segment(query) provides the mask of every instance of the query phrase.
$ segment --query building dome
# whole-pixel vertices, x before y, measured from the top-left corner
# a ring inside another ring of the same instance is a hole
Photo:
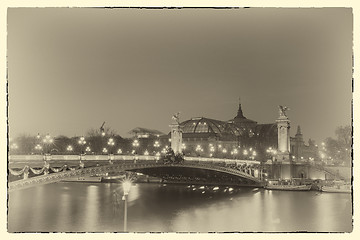
[[[196,117],[198,118],[193,118],[189,120],[182,122],[180,125],[184,134],[189,134],[194,133],[201,134],[199,133],[216,134],[214,135],[221,134],[230,134],[239,135],[239,132],[237,128],[233,125],[223,121],[201,117]]]

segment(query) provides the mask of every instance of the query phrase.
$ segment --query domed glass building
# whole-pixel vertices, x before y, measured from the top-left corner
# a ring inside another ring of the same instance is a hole
[[[266,153],[266,149],[271,148],[277,149],[277,123],[265,124],[259,124],[255,121],[246,118],[243,114],[241,105],[240,103],[237,114],[233,119],[226,121],[217,120],[204,117],[196,117],[179,123],[183,133],[183,150],[186,155],[210,157],[223,157],[249,159],[254,159]]]

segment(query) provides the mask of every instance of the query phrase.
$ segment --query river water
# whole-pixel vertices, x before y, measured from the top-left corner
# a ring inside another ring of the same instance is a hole
[[[220,186],[218,190],[205,186],[178,185],[151,183],[133,183],[128,198],[128,231],[133,232],[291,232],[296,231],[319,232],[352,232],[352,202],[350,194],[328,193],[322,193],[314,191],[301,192],[275,191],[253,188],[228,188]],[[9,194],[8,205],[8,232],[118,232],[123,231],[124,201],[121,200],[122,190],[120,183],[91,183],[61,182],[13,192]]]

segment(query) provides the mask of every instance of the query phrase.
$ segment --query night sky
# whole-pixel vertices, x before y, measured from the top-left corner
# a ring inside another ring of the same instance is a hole
[[[319,143],[327,137],[333,136],[337,126],[351,124],[352,36],[352,12],[350,8],[261,8],[239,9],[124,9],[82,8],[9,8],[8,13],[8,51],[9,120],[10,136],[15,137],[21,134],[38,134],[65,135],[70,137],[82,135],[92,128],[99,128],[103,122],[125,138],[130,130],[136,127],[144,127],[168,132],[172,114],[181,111],[180,121],[202,116],[222,120],[232,119],[236,115],[240,96],[245,117],[261,123],[274,123],[278,115],[278,105],[289,106],[288,116],[291,121],[291,136],[295,135],[297,124],[301,126],[306,142],[310,137]]]

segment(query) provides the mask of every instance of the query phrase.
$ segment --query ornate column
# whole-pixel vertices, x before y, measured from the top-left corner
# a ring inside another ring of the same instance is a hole
[[[49,173],[49,171],[50,165],[48,161],[45,161],[44,164],[44,175],[48,175]]]
[[[278,134],[278,143],[277,160],[283,162],[289,162],[290,156],[290,121],[287,116],[286,113],[287,107],[279,106],[279,118],[275,121],[277,122]]]
[[[28,179],[29,173],[30,166],[29,168],[29,166],[25,166],[23,175],[23,179]]]
[[[179,113],[180,115],[179,111],[178,113],[172,116],[172,123],[169,125],[171,129],[171,147],[174,152],[175,155],[179,153],[182,153],[182,131],[180,126],[179,117]]]

